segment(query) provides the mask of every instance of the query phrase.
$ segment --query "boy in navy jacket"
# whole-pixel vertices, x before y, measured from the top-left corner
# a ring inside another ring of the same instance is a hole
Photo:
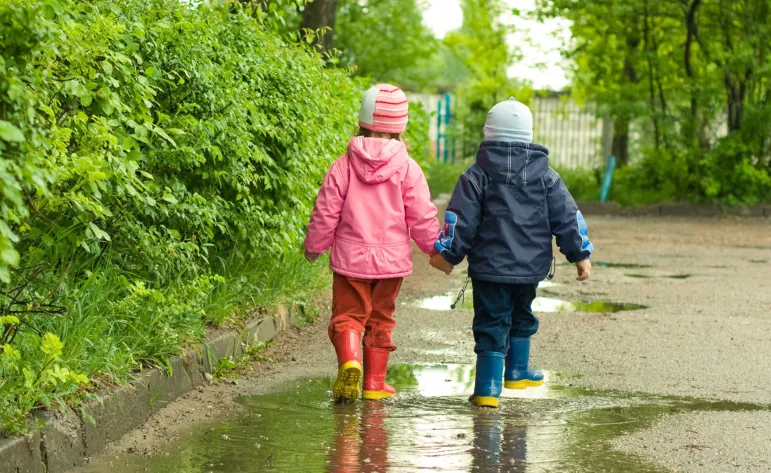
[[[538,284],[548,276],[553,262],[552,235],[569,262],[576,263],[579,281],[587,280],[591,274],[590,254],[595,250],[588,238],[586,223],[573,198],[557,173],[549,167],[547,148],[533,143],[532,116],[528,107],[512,98],[498,104],[489,112],[485,127],[485,140],[480,146],[475,163],[461,175],[447,209],[443,233],[435,244],[438,253],[432,257],[430,264],[448,274],[467,256],[469,263],[469,275],[473,283],[474,315],[473,328],[477,358],[475,391],[469,400],[477,406],[497,407],[504,377],[506,388],[519,389],[543,384],[543,372],[529,368],[530,337],[537,332],[539,323],[531,308]]]

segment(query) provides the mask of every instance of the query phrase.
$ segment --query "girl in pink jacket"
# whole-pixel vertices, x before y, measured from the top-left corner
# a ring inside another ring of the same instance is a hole
[[[337,401],[358,399],[362,374],[361,332],[365,332],[363,354],[364,399],[381,399],[393,396],[396,392],[385,380],[389,353],[397,348],[392,342],[391,333],[395,325],[393,315],[403,278],[412,274],[411,237],[425,254],[435,253],[434,244],[441,230],[425,177],[420,167],[409,155],[401,138],[408,121],[408,101],[403,91],[393,85],[381,84],[371,88],[364,94],[359,119],[360,132],[349,143],[347,153],[337,160],[328,172],[320,189],[308,228],[305,249],[306,258],[312,262],[331,248],[331,268],[334,273],[332,315],[329,327],[329,335],[337,354],[339,368],[332,394]]]

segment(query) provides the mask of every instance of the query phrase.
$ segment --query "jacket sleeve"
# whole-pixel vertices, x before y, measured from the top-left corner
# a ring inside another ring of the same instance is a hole
[[[440,224],[437,218],[438,211],[431,199],[430,191],[424,174],[418,163],[410,162],[410,171],[407,176],[405,188],[403,194],[406,222],[413,240],[424,253],[429,254],[434,253],[434,244],[441,230]]]
[[[556,238],[556,242],[562,254],[566,256],[569,263],[575,263],[589,258],[594,251],[594,247],[588,237],[588,229],[584,218],[571,194],[558,174],[550,169],[546,179],[548,212],[551,231]]]
[[[474,175],[466,171],[460,177],[457,183],[446,212],[444,228],[440,237],[435,243],[435,247],[449,263],[456,265],[462,262],[471,248],[473,240],[477,234],[481,218],[483,197],[483,187],[479,181]]]
[[[334,163],[327,174],[319,191],[308,227],[308,233],[304,245],[306,250],[312,253],[319,254],[326,253],[332,246],[347,192],[348,182],[346,170],[342,158]]]

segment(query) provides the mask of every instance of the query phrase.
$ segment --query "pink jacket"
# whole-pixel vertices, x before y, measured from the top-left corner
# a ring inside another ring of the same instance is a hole
[[[384,279],[410,276],[412,272],[411,236],[424,253],[434,253],[434,244],[442,229],[437,219],[437,209],[431,201],[426,179],[419,165],[409,157],[404,144],[396,140],[356,137],[349,142],[348,152],[335,162],[327,174],[318,195],[309,225],[304,248],[311,253],[322,254],[331,248],[331,270],[344,276],[363,279]]]

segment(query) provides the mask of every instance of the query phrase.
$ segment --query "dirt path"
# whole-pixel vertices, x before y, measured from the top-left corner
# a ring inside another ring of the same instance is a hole
[[[572,266],[559,266],[554,286],[547,289],[549,296],[570,301],[599,300],[643,304],[648,309],[611,314],[557,313],[541,315],[541,329],[533,342],[533,364],[554,373],[553,382],[596,389],[715,399],[766,405],[771,403],[771,256],[771,221],[604,218],[588,218],[591,237],[598,251],[592,261],[644,265],[637,268],[596,267],[592,281],[577,284]],[[220,384],[200,388],[162,410],[140,428],[112,446],[104,459],[125,452],[153,453],[198,424],[241,412],[235,396],[267,393],[280,384],[301,377],[334,374],[334,353],[326,337],[325,318],[316,324],[282,335],[264,355],[272,361],[256,362],[236,385]],[[695,413],[664,417],[650,429],[613,441],[616,448],[649,458],[679,472],[771,471],[771,455],[767,429],[722,429],[722,420],[735,418],[737,425],[745,425],[741,415],[728,413]],[[416,255],[415,275],[405,283],[400,302],[395,340],[400,347],[391,359],[396,363],[474,363],[470,310],[438,311],[417,308],[419,299],[458,290],[464,282],[463,266],[448,278],[428,268],[426,256]],[[650,447],[663,438],[669,439],[665,450]],[[728,448],[733,452],[730,456],[713,454]],[[736,463],[743,454],[754,461]],[[695,440],[705,448],[692,448]]]

